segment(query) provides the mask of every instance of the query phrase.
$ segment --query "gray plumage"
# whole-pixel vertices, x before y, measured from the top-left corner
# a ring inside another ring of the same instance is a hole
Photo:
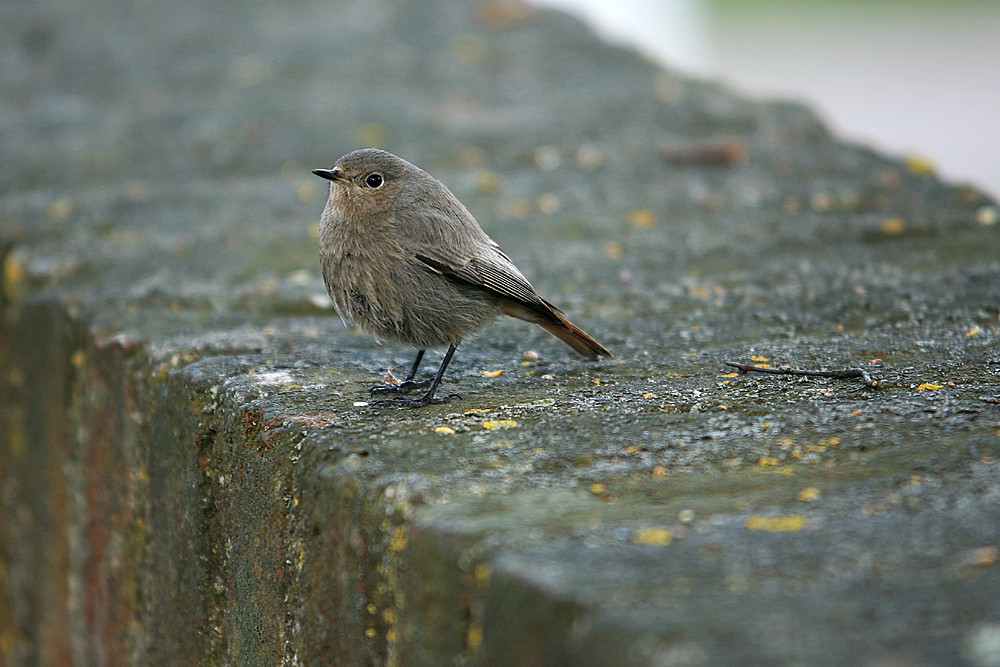
[[[564,318],[557,309],[539,295],[497,244],[484,233],[472,215],[442,183],[421,169],[389,153],[376,149],[362,149],[342,156],[331,170],[314,170],[316,174],[331,181],[329,198],[321,219],[319,241],[322,270],[326,287],[340,315],[378,339],[400,341],[424,348],[448,345],[456,348],[462,339],[504,314],[536,323],[587,357],[610,356],[609,350]]]

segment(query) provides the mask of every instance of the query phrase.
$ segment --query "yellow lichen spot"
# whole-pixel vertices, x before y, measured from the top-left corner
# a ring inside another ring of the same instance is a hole
[[[620,243],[614,242],[609,242],[604,245],[603,249],[605,254],[609,259],[618,260],[624,256],[624,248]]]
[[[86,360],[86,353],[82,350],[76,350],[73,354],[71,358],[71,362],[74,367],[78,369],[82,367]]]
[[[926,391],[924,390],[933,391],[937,391],[944,387],[942,384],[930,383],[922,383],[916,387],[916,391]]]
[[[972,337],[980,334],[981,330],[979,326],[975,324],[970,330],[965,333],[965,337]]]
[[[625,449],[626,453],[634,455],[639,453],[642,449],[641,446],[634,445],[628,447]]]
[[[822,441],[820,444],[826,447],[831,447],[838,446],[841,441],[839,437],[831,437]]]
[[[468,410],[463,414],[465,414],[486,413],[491,411],[490,409],[484,408],[473,408]]]
[[[726,378],[733,378],[738,377],[739,373],[737,372],[732,372],[730,373],[722,374],[721,377]]]
[[[601,385],[601,381],[599,379],[595,379],[594,381],[593,379],[593,384],[597,386]]]
[[[751,356],[751,361],[758,363],[765,362],[769,362],[769,358],[761,356]]]
[[[807,518],[801,514],[790,514],[788,515],[770,516],[754,515],[747,518],[745,522],[745,528],[752,531],[773,532],[798,532],[804,530],[808,524]]]
[[[658,477],[665,477],[668,472],[668,468],[665,466],[657,464],[659,465],[654,466],[652,472],[653,476]]]
[[[398,634],[395,628],[389,628],[386,632],[385,638],[387,643],[392,644],[397,640]]]
[[[646,208],[642,209],[638,209],[631,212],[628,217],[631,224],[639,228],[646,229],[653,227],[656,222],[656,217],[654,212],[651,209]]]
[[[639,529],[633,532],[630,538],[631,542],[638,545],[657,546],[665,546],[671,544],[673,537],[672,533],[668,528],[661,526],[653,526]]]
[[[689,290],[691,296],[694,298],[703,300],[709,298],[710,292],[708,286],[703,285],[695,286]]]
[[[593,483],[589,488],[590,492],[595,495],[600,495],[606,493],[606,486],[601,483]]]
[[[821,495],[820,489],[816,487],[806,487],[798,492],[796,496],[797,500],[804,502],[811,502],[817,500]]]
[[[388,608],[383,611],[382,615],[383,619],[387,624],[391,625],[396,623],[397,619],[395,611],[391,608]]]
[[[498,448],[505,448],[507,449],[512,448],[512,443],[508,442],[498,442],[497,445]]]
[[[657,394],[653,393],[646,393],[641,397],[644,399],[653,399],[657,398]]]
[[[365,636],[370,639],[374,639],[377,635],[377,631],[374,627],[370,627],[365,630]]]
[[[805,451],[809,453],[821,453],[825,451],[827,447],[824,445],[821,444],[817,445],[806,445]]]
[[[758,459],[757,465],[760,467],[770,467],[777,466],[781,464],[781,460],[777,457],[769,456],[763,456]]]
[[[892,218],[888,218],[882,221],[879,226],[881,232],[886,235],[893,236],[902,234],[905,230],[905,222],[900,218],[894,217]]]
[[[72,215],[75,205],[73,198],[69,196],[60,199],[49,205],[46,210],[46,216],[50,222],[62,222]]]
[[[455,429],[448,426],[443,425],[435,428],[434,431],[435,433],[447,435],[452,435],[456,433]]]
[[[933,162],[925,156],[916,155],[912,155],[905,158],[904,165],[906,169],[910,174],[918,176],[932,176],[935,172],[935,166]]]
[[[368,603],[366,606],[366,611],[371,615],[375,615],[377,612],[377,608],[375,604],[373,603]]]
[[[304,568],[306,563],[306,548],[304,544],[300,544],[298,551],[296,562],[296,569],[301,572]]]
[[[389,550],[395,552],[402,551],[407,546],[408,540],[405,527],[399,526],[393,530],[389,546]]]
[[[7,447],[11,454],[15,460],[21,459],[27,447],[27,436],[23,418],[13,418],[8,421],[6,434],[8,443]]]
[[[495,378],[501,375],[503,371],[502,369],[491,371],[482,371],[482,376],[486,378]]]
[[[483,428],[491,431],[515,428],[519,423],[513,420],[503,419],[501,420],[492,420],[483,422]]]
[[[9,300],[14,301],[23,293],[26,276],[26,272],[19,256],[18,253],[10,253],[5,259],[3,269],[3,283],[4,293]]]
[[[473,573],[474,579],[477,585],[482,586],[488,584],[492,574],[492,566],[486,563],[480,563],[475,566]]]
[[[468,652],[476,653],[482,644],[484,633],[482,625],[476,621],[469,624],[466,639],[466,644]]]

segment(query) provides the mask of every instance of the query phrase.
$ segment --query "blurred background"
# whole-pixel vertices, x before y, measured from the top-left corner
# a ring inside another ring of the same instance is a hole
[[[782,97],[808,102],[842,138],[867,144],[892,155],[926,158],[946,180],[969,183],[996,197],[1000,194],[1000,3],[996,0],[955,0],[946,3],[923,0],[867,0],[859,3],[840,0],[536,0],[579,16],[609,40],[633,45],[649,57],[692,75],[709,77],[731,85],[751,97]]]

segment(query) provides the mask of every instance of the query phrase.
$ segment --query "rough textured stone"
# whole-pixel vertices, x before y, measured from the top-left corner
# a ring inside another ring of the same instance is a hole
[[[709,82],[688,80],[598,40],[566,16],[507,2],[116,3],[48,0],[0,7],[2,333],[0,651],[6,664],[937,664],[989,665],[1000,621],[1000,412],[1000,247],[995,204],[983,195],[831,136],[813,113],[798,104],[750,100]],[[613,359],[589,363],[523,322],[503,322],[460,349],[445,382],[463,401],[416,411],[382,411],[355,405],[390,366],[404,370],[412,351],[380,346],[342,324],[326,304],[316,256],[315,226],[326,192],[308,170],[370,143],[392,150],[443,178],[546,296],[617,354]],[[730,374],[724,360],[802,367],[866,366],[882,383],[876,391],[856,381]]]

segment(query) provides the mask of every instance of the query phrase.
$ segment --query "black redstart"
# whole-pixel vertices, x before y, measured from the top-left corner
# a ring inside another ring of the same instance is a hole
[[[421,169],[386,151],[370,148],[351,152],[339,159],[332,169],[315,169],[313,173],[332,182],[319,233],[320,258],[326,287],[340,315],[377,339],[401,341],[418,347],[416,359],[402,384],[372,387],[372,395],[427,387],[426,393],[419,399],[397,398],[379,402],[416,407],[447,401],[456,396],[434,398],[446,368],[462,339],[503,314],[537,324],[588,358],[612,355],[604,346],[570,322],[551,304],[543,299],[462,204],[442,183]],[[448,349],[433,380],[413,381],[426,348],[446,345]]]

